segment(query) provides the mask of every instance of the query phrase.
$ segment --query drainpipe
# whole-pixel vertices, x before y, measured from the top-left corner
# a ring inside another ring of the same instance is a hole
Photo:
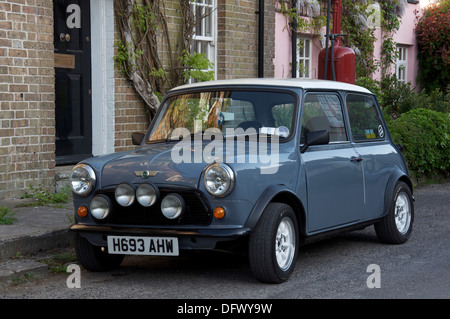
[[[324,78],[322,79],[326,80],[327,78],[328,61],[329,55],[328,57],[329,52],[328,43],[330,31],[329,33],[330,15],[331,0],[328,0],[327,9],[327,17],[326,28],[325,45],[325,49],[324,74]]]
[[[264,75],[264,0],[259,0],[259,31],[258,52],[258,77],[263,79]]]
[[[294,18],[291,23],[292,36],[291,37],[291,53],[292,57],[291,60],[292,78],[296,78],[297,76],[297,63],[296,59],[297,55],[297,35],[296,31],[297,27],[297,20],[298,19]],[[292,8],[296,8],[297,4],[297,0],[292,0],[291,4]]]

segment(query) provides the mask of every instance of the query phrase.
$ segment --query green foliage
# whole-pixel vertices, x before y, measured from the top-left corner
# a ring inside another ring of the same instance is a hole
[[[39,261],[48,265],[49,272],[54,274],[57,273],[66,273],[67,269],[67,264],[70,263],[76,262],[78,259],[76,254],[74,250],[68,250],[51,256]]]
[[[126,75],[128,71],[127,63],[128,55],[127,47],[120,41],[117,41],[116,44],[117,49],[117,53],[114,57],[114,61],[116,66],[118,67],[119,71],[122,75]]]
[[[401,2],[398,0],[380,0],[379,3],[381,11],[381,25],[383,32],[383,40],[381,50],[381,62],[380,60],[382,78],[390,74],[390,70],[392,66],[396,61],[397,55],[397,44],[393,39],[393,35],[400,27],[402,12]]]
[[[450,38],[449,34],[450,26],[450,0],[442,0],[429,7],[424,10],[424,14],[417,23],[416,32],[418,47],[418,52],[419,70],[418,79],[424,89],[429,92],[438,88],[442,90],[448,90],[448,86],[450,82]]]
[[[135,3],[133,3],[133,11],[134,15],[130,16],[130,19],[132,19],[134,25],[142,32],[146,32],[150,28],[156,30],[158,29],[158,26],[155,15],[150,5],[146,5]]]
[[[182,60],[184,68],[183,74],[187,82],[188,80],[193,79],[199,82],[210,81],[214,79],[214,72],[212,69],[214,64],[210,62],[204,53],[199,53],[195,52],[191,54],[186,51],[183,51],[183,55],[179,58]]]
[[[388,124],[391,135],[395,143],[400,143],[404,149],[403,153],[408,164],[410,170],[416,177],[431,176],[437,173],[439,174],[450,175],[450,114],[419,108],[405,113],[395,120],[390,120]]]
[[[344,17],[341,21],[343,33],[348,34],[342,39],[345,46],[357,48],[355,57],[356,71],[356,77],[367,77],[375,71],[377,67],[377,62],[373,59],[374,43],[376,40],[374,33],[375,28],[368,27],[367,20],[372,18],[371,15],[375,12],[368,10],[373,1],[359,0],[342,0],[342,16]]]
[[[16,221],[16,219],[12,210],[5,206],[0,206],[0,225],[6,225],[13,224],[14,221]]]
[[[29,205],[34,206],[38,206],[59,205],[68,203],[71,197],[71,191],[69,187],[64,187],[60,193],[54,193],[49,191],[45,189],[41,186],[35,188],[30,184],[29,189],[22,197],[24,199],[32,199],[35,201]]]
[[[369,78],[364,77],[356,79],[356,84],[366,88],[375,94],[385,116],[392,118],[398,118],[401,114],[414,109],[423,108],[446,113],[450,113],[450,92],[445,93],[437,89],[434,90],[428,93],[424,90],[416,92],[409,82],[407,83],[403,83],[398,80],[395,75],[386,75],[380,82]]]

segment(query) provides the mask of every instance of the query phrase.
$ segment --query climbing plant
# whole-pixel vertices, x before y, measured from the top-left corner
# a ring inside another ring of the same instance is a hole
[[[161,0],[114,0],[116,18],[119,34],[119,39],[116,44],[117,50],[115,57],[115,63],[121,73],[128,78],[144,102],[146,111],[150,120],[157,110],[161,96],[169,89],[184,83],[192,78],[198,81],[211,80],[214,76],[213,72],[208,70],[212,68],[212,64],[204,54],[196,53],[191,54],[191,46],[195,30],[195,25],[201,21],[205,16],[195,16],[189,0],[173,1],[169,3],[176,6],[175,11],[176,17],[169,17],[166,13],[165,5],[169,2]],[[180,22],[169,27],[169,20]]]
[[[393,36],[400,26],[402,16],[407,5],[407,0],[379,0],[381,12],[381,26],[383,34],[380,65],[382,78],[389,76],[392,72],[392,67],[395,63],[397,58],[397,45],[393,38]]]
[[[372,0],[342,0],[341,15],[342,13],[341,26],[343,31],[346,35],[343,39],[343,44],[354,49],[355,53],[356,77],[369,77],[378,67],[377,61],[373,60],[374,44],[376,40],[374,34],[375,28],[369,21],[369,19],[374,19],[374,15],[375,11],[370,6],[375,2]]]

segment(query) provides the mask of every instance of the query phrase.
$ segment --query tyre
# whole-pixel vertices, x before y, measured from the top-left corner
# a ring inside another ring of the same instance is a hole
[[[108,254],[107,251],[103,251],[101,247],[92,245],[89,241],[80,235],[76,233],[74,245],[77,256],[80,263],[86,270],[97,272],[104,271],[109,271],[115,269],[119,267],[124,258],[124,255]]]
[[[271,283],[281,283],[289,279],[294,269],[297,258],[299,241],[297,220],[294,212],[290,206],[280,203],[270,203],[266,208],[251,235],[249,241],[249,252],[250,268],[257,279],[262,282]]]
[[[395,187],[389,212],[382,220],[375,225],[375,230],[378,237],[382,242],[393,244],[401,244],[406,242],[409,238],[411,234],[414,218],[414,208],[412,194],[410,188],[403,182],[397,182]]]

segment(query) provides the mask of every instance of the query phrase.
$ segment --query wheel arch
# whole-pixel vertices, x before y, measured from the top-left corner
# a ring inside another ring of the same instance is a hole
[[[262,215],[265,209],[269,203],[276,202],[283,203],[289,205],[293,210],[296,216],[299,230],[301,236],[305,236],[305,212],[304,207],[301,201],[296,194],[289,189],[283,185],[273,185],[266,188],[266,189],[257,201],[253,208],[245,225],[251,229],[255,227]]]
[[[403,182],[408,186],[411,191],[411,194],[413,194],[413,185],[411,180],[409,176],[403,172],[399,171],[395,171],[391,176],[387,184],[385,195],[384,206],[383,213],[381,217],[386,216],[389,212],[390,207],[394,194],[394,190],[396,185],[399,181]]]

